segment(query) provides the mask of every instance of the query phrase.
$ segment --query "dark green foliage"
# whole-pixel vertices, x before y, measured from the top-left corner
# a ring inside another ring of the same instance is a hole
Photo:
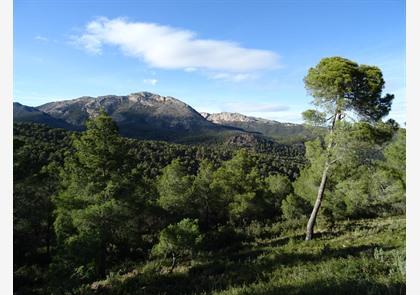
[[[393,181],[386,177],[390,173],[386,165],[389,152],[395,146],[399,144],[399,151],[393,154],[399,155],[396,166],[395,171],[405,171],[405,156],[402,151],[405,150],[405,140],[396,141],[390,145],[389,142],[396,132],[393,127],[386,123],[371,124],[364,122],[353,124],[340,122],[340,128],[337,132],[337,147],[331,151],[331,159],[338,159],[332,164],[330,169],[331,173],[325,191],[325,203],[320,215],[329,220],[356,217],[379,216],[385,212],[402,213],[400,209],[394,211],[389,207],[396,204],[396,199],[403,201],[405,197],[405,188],[402,181],[395,185],[396,179],[405,179],[400,172]],[[316,196],[326,153],[324,141],[319,140],[306,143],[307,157],[310,163],[306,168],[301,171],[301,175],[294,184],[295,193],[312,204]],[[404,134],[402,129],[398,134]]]
[[[288,178],[283,175],[275,174],[276,175],[271,175],[265,179],[265,182],[268,190],[266,198],[270,206],[274,211],[276,213],[280,212],[281,208],[282,201],[285,199],[288,194],[292,193],[293,189],[292,185]]]
[[[211,186],[214,188],[220,197],[226,204],[225,208],[227,217],[233,224],[244,224],[250,222],[251,219],[256,219],[261,218],[263,211],[264,201],[264,186],[263,181],[249,153],[244,150],[240,150],[232,159],[224,163],[215,173],[213,182]]]
[[[211,231],[209,231],[204,235],[201,247],[203,251],[215,252],[231,250],[235,250],[242,247],[242,242],[246,239],[245,234],[235,230],[235,227],[231,225],[222,225]]]
[[[186,169],[182,165],[179,159],[176,159],[169,165],[164,168],[162,174],[159,178],[157,184],[159,195],[157,202],[161,207],[170,212],[185,215],[191,214],[191,203],[193,177],[187,173]]]
[[[317,66],[309,69],[308,73],[304,80],[306,89],[315,98],[314,103],[333,113],[337,109],[342,113],[352,110],[365,120],[377,121],[389,113],[394,95],[387,94],[382,98],[382,91],[386,85],[381,71],[377,66],[360,65],[347,59],[340,57],[330,57],[321,59]]]
[[[315,127],[327,123],[330,130],[325,140],[326,144],[323,160],[323,167],[319,167],[319,187],[311,214],[308,221],[306,233],[306,240],[312,240],[316,219],[325,195],[331,186],[331,178],[337,177],[333,171],[340,163],[352,161],[358,163],[366,157],[375,158],[360,151],[367,147],[358,148],[357,135],[349,141],[349,133],[355,129],[363,130],[357,122],[366,122],[365,126],[369,126],[368,123],[374,124],[378,122],[389,113],[394,95],[387,94],[382,98],[382,91],[386,85],[381,70],[375,66],[360,65],[343,57],[330,57],[322,59],[314,68],[310,68],[304,79],[305,87],[314,98],[313,104],[321,110],[310,110],[303,113],[305,119]],[[335,203],[326,210],[331,220],[337,219],[334,215],[342,215],[345,201],[332,202]],[[362,141],[366,141],[366,132],[362,132],[363,137]],[[356,122],[356,128],[349,122]],[[393,124],[389,124],[389,129],[393,129]],[[354,158],[355,153],[362,156]],[[368,147],[369,153],[372,150]],[[370,201],[364,198],[367,203]],[[351,145],[346,144],[350,141]]]
[[[53,214],[54,207],[51,198],[59,188],[58,168],[63,165],[64,155],[70,144],[70,135],[68,131],[48,128],[38,124],[14,124],[14,166],[13,170],[14,178],[13,184],[14,188],[13,240],[14,244],[14,284],[18,291],[26,286],[30,286],[34,290],[39,288],[46,283],[46,269],[54,253],[55,239],[53,228],[54,219]]]
[[[117,260],[136,255],[136,248],[141,247],[141,219],[140,214],[144,206],[144,195],[147,189],[140,179],[135,185],[132,181],[136,179],[136,171],[131,169],[129,159],[125,157],[126,152],[121,138],[118,134],[118,130],[114,122],[103,113],[87,123],[87,131],[79,138],[73,137],[73,145],[75,152],[67,157],[61,176],[63,189],[54,200],[57,208],[54,226],[57,239],[59,252],[57,258],[68,265],[67,270],[63,274],[63,269],[58,270],[62,275],[85,280],[104,277],[112,264]]]
[[[304,145],[300,144],[290,145],[283,145],[270,141],[257,141],[245,147],[232,143],[205,145],[184,145],[153,141],[140,141],[126,138],[128,147],[128,153],[134,157],[138,167],[149,178],[154,178],[161,173],[162,169],[178,157],[189,174],[196,174],[201,161],[207,160],[213,164],[216,168],[220,167],[222,162],[231,159],[237,150],[241,148],[245,148],[250,151],[252,157],[260,173],[265,176],[274,173],[281,173],[286,175],[291,179],[295,179],[298,175],[300,168],[302,168],[306,162],[304,157],[305,149]]]
[[[195,214],[194,216],[199,220],[203,228],[207,230],[213,227],[222,221],[224,217],[224,209],[225,201],[218,194],[212,185],[214,181],[215,166],[206,160],[203,160],[200,165],[199,171],[194,179],[192,186],[192,199],[189,205],[190,207],[194,208]]]
[[[307,217],[311,210],[311,205],[309,202],[295,194],[290,194],[282,201],[281,206],[281,208],[283,216],[286,220],[300,220]]]
[[[387,171],[388,175],[387,176],[398,181],[404,190],[406,186],[406,133],[405,129],[399,129],[395,139],[389,146],[387,146],[384,152],[385,160],[383,164],[383,168]]]
[[[159,235],[159,242],[155,246],[152,251],[153,254],[166,256],[168,254],[174,252],[180,254],[186,254],[190,253],[198,246],[202,239],[198,225],[197,220],[186,219],[182,219],[181,221],[173,225],[170,225],[161,231]]]
[[[400,129],[395,135],[392,141],[384,150],[384,159],[378,162],[378,168],[374,176],[372,176],[373,182],[377,197],[384,203],[393,208],[385,208],[388,210],[394,210],[398,212],[405,213],[405,201],[406,179],[406,133],[405,129]]]
[[[377,123],[340,124],[340,130],[346,131],[336,139],[342,141],[341,148],[333,151],[332,156],[341,158],[340,165],[333,165],[334,176],[330,178],[326,192],[327,198],[319,224],[321,240],[308,244],[302,242],[302,220],[310,211],[325,156],[326,142],[323,136],[303,146],[290,146],[262,140],[232,142],[220,145],[190,146],[151,141],[141,141],[120,137],[116,126],[108,116],[101,114],[89,123],[85,132],[75,133],[34,124],[15,124],[14,151],[15,205],[14,224],[15,262],[14,275],[17,294],[145,294],[218,294],[275,294],[279,292],[304,293],[309,285],[317,295],[331,292],[332,285],[343,293],[363,294],[364,290],[397,294],[404,285],[403,260],[403,229],[400,221],[395,229],[377,216],[404,213],[405,159],[405,132],[391,122]],[[364,277],[357,277],[358,268],[367,269]],[[358,222],[359,218],[367,216],[378,219]],[[384,232],[392,232],[396,239],[390,240]],[[322,271],[326,274],[315,279],[314,274]],[[378,284],[377,279],[386,282],[386,286]],[[366,223],[373,225],[368,228],[361,226]],[[349,222],[340,222],[344,219],[353,219]],[[306,150],[306,160],[302,155]]]
[[[186,256],[191,256],[195,250],[197,250],[202,239],[197,220],[183,219],[179,222],[168,226],[159,233],[159,242],[153,247],[152,252],[153,255],[164,257],[172,256],[172,260],[171,273],[175,266],[177,257],[178,258]]]

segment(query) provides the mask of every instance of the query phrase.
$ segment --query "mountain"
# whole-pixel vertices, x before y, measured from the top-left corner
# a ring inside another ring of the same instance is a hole
[[[84,128],[85,120],[98,114],[101,108],[111,116],[118,126],[122,135],[135,138],[186,142],[191,141],[196,141],[196,136],[201,141],[205,141],[209,139],[234,132],[244,132],[237,128],[215,124],[205,119],[195,110],[190,106],[183,102],[175,98],[168,96],[162,96],[148,92],[139,92],[124,96],[111,95],[95,97],[90,97],[86,96],[75,99],[62,101],[52,102],[37,107],[38,110],[49,115],[54,118],[62,120],[78,128]]]
[[[213,114],[207,113],[200,113],[207,120],[212,123],[242,129],[249,132],[256,132],[275,139],[282,142],[295,142],[304,141],[310,139],[312,135],[311,132],[305,129],[304,125],[291,123],[283,123],[272,120],[247,116],[237,113],[222,112]]]
[[[51,116],[48,114],[33,107],[26,106],[16,102],[13,102],[13,118],[14,122],[28,122],[44,124],[48,125],[55,128],[62,128],[70,130],[76,130],[79,128],[68,123],[64,120]]]
[[[310,131],[305,130],[303,125],[288,123],[282,123],[275,121],[247,116],[237,113],[199,113],[189,105],[173,97],[160,95],[147,92],[138,92],[123,96],[111,95],[94,97],[86,96],[74,99],[47,103],[37,107],[29,107],[14,102],[14,122],[31,122],[47,124],[52,127],[57,127],[72,130],[84,130],[86,120],[97,115],[101,109],[111,116],[118,126],[122,135],[127,137],[143,139],[160,140],[182,143],[216,143],[232,141],[230,137],[235,136],[238,142],[250,140],[250,136],[237,136],[246,134],[261,135],[274,138],[281,143],[292,143],[303,142],[311,137]]]

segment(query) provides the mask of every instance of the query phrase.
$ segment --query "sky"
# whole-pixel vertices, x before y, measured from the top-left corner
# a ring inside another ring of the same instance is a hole
[[[389,117],[402,124],[405,120],[405,1],[401,0],[214,0],[149,0],[145,1],[137,0],[14,0],[14,100],[26,105],[37,106],[47,102],[75,98],[83,96],[122,95],[143,91],[147,91],[180,99],[201,112],[238,112],[243,114],[286,122],[301,123],[301,111],[314,107],[305,89],[303,79],[309,68],[315,66],[324,57],[341,56],[361,64],[376,65],[382,70],[386,84],[385,93],[396,94]]]

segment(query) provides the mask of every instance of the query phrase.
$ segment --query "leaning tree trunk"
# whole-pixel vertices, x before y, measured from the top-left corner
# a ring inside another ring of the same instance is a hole
[[[330,163],[326,162],[318,192],[316,201],[310,217],[308,221],[307,226],[306,236],[305,240],[310,240],[312,239],[314,227],[317,215],[319,211],[323,197],[327,180],[327,177],[329,168],[329,164]]]
[[[307,241],[313,239],[313,233],[317,215],[319,211],[324,194],[325,189],[327,181],[330,164],[330,154],[333,143],[333,138],[334,129],[336,121],[341,119],[341,113],[338,111],[336,111],[332,123],[330,133],[330,138],[329,143],[327,149],[327,155],[325,164],[316,200],[311,214],[307,224],[306,238],[304,239]]]

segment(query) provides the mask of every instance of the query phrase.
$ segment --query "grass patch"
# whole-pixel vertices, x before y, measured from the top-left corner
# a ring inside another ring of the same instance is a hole
[[[257,294],[261,295],[280,294],[405,294],[405,215],[392,217],[339,222],[333,229],[318,228],[314,241],[305,242],[301,230],[288,231],[283,235],[279,234],[277,229],[270,235],[267,229],[261,237],[245,242],[242,249],[234,252],[229,251],[210,254],[201,253],[191,261],[183,261],[172,273],[168,272],[163,263],[154,261],[138,266],[132,274],[116,275],[101,282],[97,282],[94,289],[86,287],[83,293],[106,294],[216,294],[220,295],[247,294]]]

